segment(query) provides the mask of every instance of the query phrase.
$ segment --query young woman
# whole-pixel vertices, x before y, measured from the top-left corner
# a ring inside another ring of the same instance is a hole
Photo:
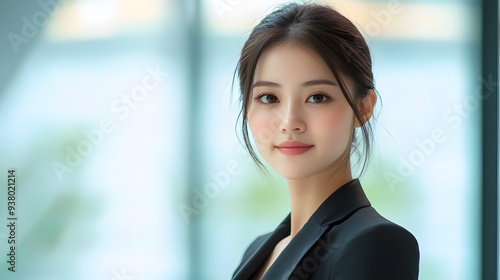
[[[364,159],[362,173],[365,168],[371,148],[372,131],[370,122],[377,99],[374,86],[369,49],[361,34],[349,20],[330,7],[314,4],[298,4],[292,3],[281,7],[264,18],[253,30],[243,47],[237,69],[241,93],[243,124],[242,128],[246,146],[260,169],[264,167],[252,148],[248,134],[248,125],[260,154],[278,173],[287,179],[291,205],[291,212],[274,231],[256,238],[247,249],[233,275],[233,280],[254,279],[276,280],[287,279],[386,280],[403,280],[418,279],[419,265],[419,248],[415,237],[407,230],[381,216],[371,205],[364,193],[360,181],[351,175],[351,156],[363,143]]]

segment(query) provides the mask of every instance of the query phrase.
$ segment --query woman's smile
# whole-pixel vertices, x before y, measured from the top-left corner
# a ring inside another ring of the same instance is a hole
[[[281,152],[281,153],[288,156],[299,155],[304,153],[310,150],[314,145],[309,144],[299,141],[285,141],[275,147]]]

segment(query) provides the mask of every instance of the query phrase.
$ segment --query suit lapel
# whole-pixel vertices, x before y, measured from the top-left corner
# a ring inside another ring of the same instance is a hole
[[[267,236],[264,240],[244,262],[240,266],[234,275],[233,280],[246,280],[250,279],[255,272],[260,269],[263,263],[269,256],[273,250],[276,244],[282,239],[290,234],[290,213],[272,233]]]
[[[307,252],[327,230],[328,226],[321,227],[314,219],[310,219],[290,242],[271,266],[264,276],[262,280],[277,280],[288,279],[299,262]]]
[[[303,227],[285,248],[266,273],[262,280],[277,280],[288,279],[300,261],[304,256],[321,237],[334,226],[340,223],[349,217],[354,212],[363,207],[367,207],[371,205],[364,193],[358,179],[353,179],[341,187],[323,202]],[[282,239],[290,234],[290,213],[277,228],[258,247],[238,269],[233,280],[247,280],[259,269],[263,263],[269,256],[278,242]]]
[[[264,276],[262,280],[267,280],[288,279],[301,260],[306,254],[319,240],[322,236],[334,226],[340,223],[349,217],[349,216],[360,208],[370,206],[370,203],[364,193],[358,179],[353,179],[344,185],[326,199],[282,252],[269,269]],[[287,236],[290,232],[290,227],[288,227]],[[277,243],[272,244],[273,248]]]

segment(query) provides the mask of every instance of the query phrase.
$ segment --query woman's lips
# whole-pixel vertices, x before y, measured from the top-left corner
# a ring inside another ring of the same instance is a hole
[[[299,155],[304,153],[310,150],[313,146],[302,146],[300,147],[276,147],[282,154],[287,155],[291,155],[289,156],[295,155]]]
[[[294,155],[299,155],[304,153],[310,150],[310,149],[314,146],[300,141],[294,140],[289,140],[283,142],[277,146],[276,147],[282,154],[291,156]]]

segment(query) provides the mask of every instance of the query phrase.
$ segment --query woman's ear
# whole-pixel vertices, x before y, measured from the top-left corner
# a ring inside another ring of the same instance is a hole
[[[360,106],[361,112],[363,116],[364,121],[366,122],[372,117],[374,108],[377,100],[377,97],[374,90],[370,89],[367,94],[361,102]],[[353,127],[357,128],[360,127],[359,121],[355,117],[355,126]]]

